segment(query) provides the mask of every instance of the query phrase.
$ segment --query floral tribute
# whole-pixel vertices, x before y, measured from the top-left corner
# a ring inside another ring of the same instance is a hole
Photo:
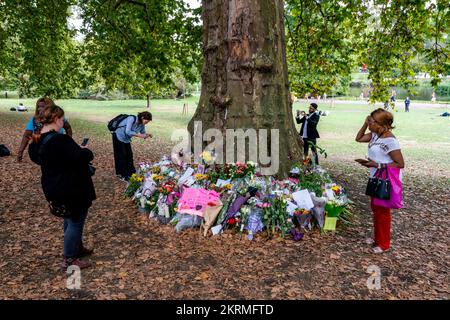
[[[234,233],[245,235],[251,240],[258,233],[270,238],[277,236],[284,238],[288,237],[296,241],[301,240],[305,233],[317,228],[323,230],[326,218],[337,218],[340,223],[345,225],[351,223],[348,197],[345,189],[334,182],[323,168],[309,162],[296,165],[292,169],[288,179],[278,180],[271,176],[262,176],[256,163],[228,163],[224,165],[214,164],[214,155],[206,151],[201,154],[202,163],[198,164],[188,164],[164,157],[157,163],[140,163],[136,174],[132,176],[124,194],[133,199],[141,212],[165,224],[171,223],[178,233],[185,229],[199,227],[203,229],[203,235],[218,235],[229,229]]]

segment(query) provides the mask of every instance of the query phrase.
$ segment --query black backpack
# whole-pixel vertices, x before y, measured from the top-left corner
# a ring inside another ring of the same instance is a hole
[[[41,158],[43,146],[49,142],[51,138],[52,138],[60,133],[54,132],[50,132],[42,141],[38,143],[33,143],[29,144],[28,151],[30,159],[35,163],[39,165],[41,165]]]
[[[120,114],[109,121],[107,126],[109,131],[114,132],[119,128],[121,127],[125,127],[123,126],[118,127],[120,126],[119,125],[122,121],[130,116],[131,115],[125,114]],[[135,119],[136,122],[136,116],[133,116]]]
[[[6,156],[10,156],[11,154],[10,150],[4,145],[2,144],[0,144],[0,157]]]

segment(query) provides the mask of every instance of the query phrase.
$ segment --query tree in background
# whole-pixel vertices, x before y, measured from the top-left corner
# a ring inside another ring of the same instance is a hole
[[[358,1],[346,0],[339,1],[333,0],[286,0],[287,50],[291,86],[300,95],[307,93],[318,94],[335,89],[336,84],[348,77],[352,69],[363,64],[367,65],[372,88],[370,97],[372,102],[389,100],[390,87],[398,85],[408,88],[415,84],[417,68],[417,57],[425,58],[426,62],[420,65],[420,71],[429,73],[432,78],[431,84],[436,87],[441,80],[441,76],[449,75],[450,55],[449,37],[450,31],[450,7],[447,0],[427,1],[393,0]]]
[[[4,45],[0,55],[7,56],[5,60],[1,59],[0,68],[9,78],[13,77],[19,81],[19,92],[21,96],[26,95],[31,96],[51,95],[57,97],[73,95],[77,88],[79,79],[78,70],[80,65],[78,48],[73,38],[73,31],[68,28],[67,19],[71,16],[70,6],[75,4],[75,0],[39,0],[31,1],[5,0],[0,3],[2,12],[1,39]]]
[[[200,67],[202,59],[200,49],[201,26],[199,22],[199,12],[191,10],[182,0],[143,0],[139,1],[115,0],[80,0],[78,3],[81,9],[84,26],[81,31],[85,36],[86,59],[89,65],[95,69],[104,81],[108,89],[119,89],[132,95],[139,95],[147,98],[147,106],[150,107],[150,97],[173,85],[173,76],[176,70],[182,70],[183,76],[190,81],[195,81],[195,75],[192,71],[192,66]]]
[[[290,81],[292,90],[301,96],[305,94],[320,95],[327,93],[328,95],[338,87],[342,81],[347,82],[354,65],[357,52],[355,47],[356,35],[360,27],[360,11],[366,9],[356,1],[343,1],[287,0],[285,13],[287,36],[287,55]]]

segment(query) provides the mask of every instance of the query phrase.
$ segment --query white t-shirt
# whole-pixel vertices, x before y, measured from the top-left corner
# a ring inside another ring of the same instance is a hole
[[[373,161],[377,163],[386,164],[392,163],[393,161],[389,154],[391,151],[400,149],[400,145],[398,141],[395,137],[379,138],[377,134],[372,133],[372,138],[368,146],[368,158]],[[378,168],[370,168],[370,175],[373,176]]]

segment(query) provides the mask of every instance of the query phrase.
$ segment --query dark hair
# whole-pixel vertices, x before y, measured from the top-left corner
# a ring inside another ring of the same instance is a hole
[[[138,122],[141,123],[144,121],[142,120],[147,120],[152,121],[152,114],[150,112],[146,111],[138,113]]]
[[[36,101],[35,118],[37,119],[39,115],[38,111],[39,107],[39,103],[44,102],[45,106],[45,107],[53,105],[55,105],[54,101],[51,98],[47,97],[41,97]]]
[[[310,106],[314,108],[316,111],[318,109],[318,105],[315,103],[311,103]]]
[[[380,114],[380,119],[378,122],[380,125],[388,129],[389,130],[391,130],[395,128],[393,125],[393,118],[394,120],[392,113],[382,108],[379,108],[371,112],[370,116],[372,117],[376,114]]]

